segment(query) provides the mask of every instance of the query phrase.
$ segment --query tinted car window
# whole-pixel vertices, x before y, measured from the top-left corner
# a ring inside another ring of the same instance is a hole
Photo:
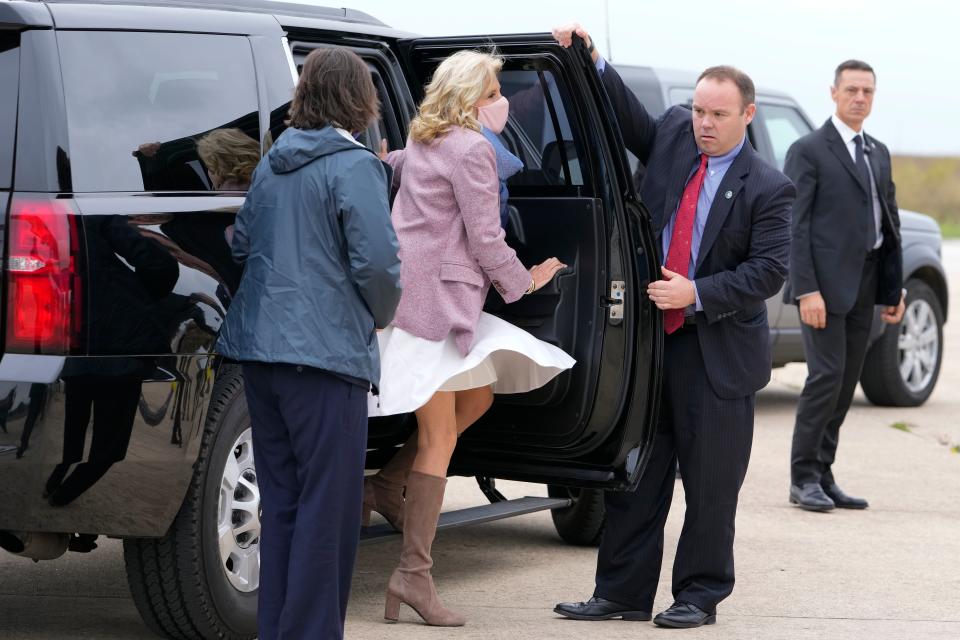
[[[787,152],[794,141],[812,131],[807,123],[795,108],[783,105],[761,104],[760,108],[774,155],[774,159],[778,169],[782,170]]]
[[[385,81],[383,71],[377,58],[364,56],[362,52],[356,52],[364,59],[370,71],[372,80],[377,93],[380,106],[379,117],[375,120],[363,131],[355,132],[359,142],[375,152],[379,152],[381,140],[386,139],[389,149],[401,149],[405,143],[405,135],[396,116],[396,107],[400,103],[389,87],[389,83]],[[312,47],[301,44],[294,44],[294,57],[295,64],[298,75],[302,72],[304,62]],[[278,125],[275,130],[272,123],[271,132],[275,138],[286,127]],[[288,110],[290,105],[289,101],[281,107],[283,111]]]
[[[19,76],[19,34],[0,32],[0,188],[10,188],[11,184],[13,156],[15,141]]]
[[[258,100],[251,49],[245,37],[189,34],[98,32],[60,32],[59,37],[68,118],[73,187],[75,191],[191,191],[217,189],[218,181],[209,175],[197,152],[197,141],[217,129],[233,129],[251,139],[259,150]]]
[[[404,143],[404,133],[396,117],[396,107],[398,100],[388,88],[388,84],[377,67],[373,63],[368,62],[380,104],[380,111],[379,118],[371,123],[370,127],[360,135],[360,141],[374,151],[378,151],[381,139],[386,139],[390,149],[402,147]]]
[[[510,180],[510,184],[537,184],[579,186],[584,184],[578,153],[578,145],[572,130],[566,105],[570,103],[565,87],[560,86],[554,74],[547,69],[539,70],[503,70],[499,77],[502,93],[510,102],[510,119],[513,125],[507,134],[509,147],[524,161],[525,169]]]

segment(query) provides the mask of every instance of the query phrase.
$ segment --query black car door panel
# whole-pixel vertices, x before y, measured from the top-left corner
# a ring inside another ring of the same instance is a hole
[[[659,337],[655,337],[657,320],[641,290],[641,279],[649,280],[654,252],[647,220],[636,204],[626,158],[595,70],[583,47],[563,50],[547,34],[404,40],[395,43],[413,94],[418,100],[436,64],[460,48],[496,49],[505,62],[500,75],[502,90],[511,103],[511,116],[502,140],[525,162],[525,169],[507,183],[518,229],[508,229],[508,239],[528,267],[553,255],[570,266],[551,286],[508,306],[492,294],[485,309],[566,350],[578,360],[576,366],[543,388],[524,394],[498,397],[492,409],[463,437],[454,459],[453,471],[563,483],[626,486],[639,475],[649,442],[659,379]]]

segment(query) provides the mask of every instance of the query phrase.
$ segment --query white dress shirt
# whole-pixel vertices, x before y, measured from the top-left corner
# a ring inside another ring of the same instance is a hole
[[[877,238],[872,248],[876,249],[882,245],[883,238],[881,218],[882,213],[876,181],[873,172],[872,166],[867,156],[866,139],[864,138],[865,159],[870,177],[870,185],[873,204],[873,211]],[[841,120],[835,114],[830,118],[845,144],[852,159],[856,164],[856,147],[854,139],[857,135],[862,135],[864,131],[856,132]]]

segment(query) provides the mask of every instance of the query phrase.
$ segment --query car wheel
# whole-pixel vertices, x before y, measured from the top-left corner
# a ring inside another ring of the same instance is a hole
[[[887,327],[868,352],[861,378],[861,385],[867,398],[874,404],[885,406],[918,406],[927,400],[936,385],[942,360],[943,322],[943,311],[939,300],[932,288],[919,279],[911,279],[907,281],[906,311],[900,325]]]
[[[599,546],[604,526],[605,517],[604,494],[602,490],[596,489],[574,488],[555,485],[548,485],[548,496],[555,498],[569,498],[573,501],[570,506],[550,511],[557,532],[562,539],[569,544],[580,546]]]
[[[167,534],[159,539],[124,539],[124,556],[129,584],[134,601],[145,622],[155,632],[167,638],[240,640],[256,638],[257,595],[259,579],[260,503],[252,446],[250,423],[239,367],[231,366],[223,369],[214,388],[194,474],[181,509]]]

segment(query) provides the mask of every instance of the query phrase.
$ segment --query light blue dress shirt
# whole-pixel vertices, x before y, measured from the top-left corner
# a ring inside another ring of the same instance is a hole
[[[724,155],[708,157],[705,177],[699,195],[691,242],[690,261],[688,268],[687,278],[693,283],[696,300],[695,307],[696,311],[702,311],[702,307],[694,278],[698,256],[704,230],[710,209],[720,185],[726,173],[745,143],[745,138],[733,149]],[[662,245],[663,265],[668,254],[677,212],[675,210],[662,232]],[[595,64],[598,72],[602,74],[606,67],[605,59],[600,55]],[[695,174],[699,164],[699,157],[696,164],[691,169],[684,187]]]
[[[745,137],[732,151],[720,156],[709,156],[703,183],[699,194],[691,242],[690,256],[687,277],[694,285],[696,300],[695,309],[702,312],[702,308],[694,279],[697,261],[703,234],[710,209],[723,178],[742,148],[745,142]],[[664,263],[668,254],[673,231],[675,224],[677,211],[675,211],[665,226],[662,232],[662,250]],[[699,164],[699,157],[696,165],[692,168],[684,187],[695,174]]]

